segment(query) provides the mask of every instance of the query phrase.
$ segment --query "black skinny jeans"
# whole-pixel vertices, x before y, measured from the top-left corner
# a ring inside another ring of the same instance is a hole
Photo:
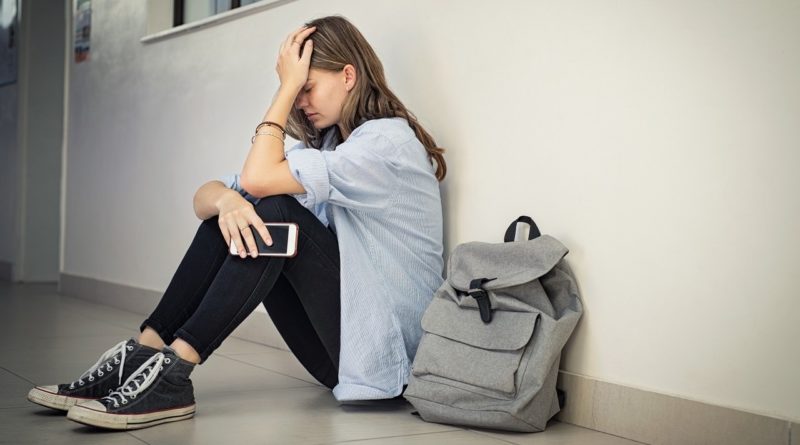
[[[213,217],[202,222],[191,244],[154,312],[140,325],[140,332],[148,326],[154,329],[168,345],[177,337],[187,342],[199,353],[202,363],[259,304],[263,303],[280,334],[301,363],[317,380],[332,389],[337,383],[340,342],[340,271],[338,242],[334,233],[289,195],[278,195],[261,199],[254,209],[264,222],[295,222],[299,225],[298,254],[292,258],[268,257],[247,258],[231,255],[218,226],[218,216]]]

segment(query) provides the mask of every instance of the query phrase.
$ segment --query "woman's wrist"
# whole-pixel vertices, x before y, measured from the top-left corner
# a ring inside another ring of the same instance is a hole
[[[212,180],[201,186],[195,194],[193,201],[193,205],[195,213],[200,219],[204,220],[219,214],[219,204],[222,197],[226,195],[231,191],[238,194],[238,192],[227,187],[222,181],[216,180]]]
[[[277,124],[284,128],[286,127],[289,115],[294,105],[295,100],[302,86],[296,88],[289,84],[281,84],[273,99],[272,103],[263,117],[261,122],[269,121]]]
[[[225,189],[221,191],[214,203],[215,208],[219,211],[226,202],[228,200],[234,198],[234,194],[239,197],[241,197],[238,191],[231,189],[226,187]]]
[[[281,84],[270,108],[271,109],[276,108],[280,110],[276,118],[282,117],[283,112],[286,112],[287,117],[294,105],[294,103],[302,87],[303,86],[292,86],[291,84],[287,85]],[[270,114],[268,109],[266,117]]]
[[[290,96],[293,102],[302,88],[304,84],[281,83],[279,87],[277,97],[282,95],[286,96]]]

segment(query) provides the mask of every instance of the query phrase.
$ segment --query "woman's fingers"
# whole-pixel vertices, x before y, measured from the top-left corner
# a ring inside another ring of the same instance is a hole
[[[315,31],[316,27],[312,27],[306,29],[298,34],[293,41],[292,50],[292,54],[296,55],[299,60],[300,56],[300,52],[301,46],[305,45],[305,49],[304,54],[311,54],[308,47],[311,41],[309,40],[305,41],[305,44],[302,42]]]
[[[302,57],[300,58],[300,62],[305,65],[310,65],[310,61],[313,49],[313,41],[309,39],[305,42]]]
[[[289,34],[287,38],[283,43],[281,47],[281,52],[291,52],[297,54],[299,58],[299,49],[304,39],[306,39],[317,27],[312,27],[308,28],[304,26],[293,32]]]
[[[226,221],[222,218],[218,218],[218,225],[225,241],[228,247],[230,247],[230,241],[231,243],[230,235],[228,231]]]
[[[254,257],[258,257],[258,247],[255,236],[260,236],[271,245],[271,237],[255,209],[254,205],[246,200],[237,192],[226,197],[220,206],[218,224],[228,247],[235,246],[240,257],[244,258],[249,254]]]
[[[305,27],[295,34],[295,37],[293,38],[293,42],[299,44],[316,30],[316,26],[312,26],[307,28]]]
[[[304,52],[302,57],[300,56],[301,44],[309,35],[315,31],[316,27],[302,27],[288,36],[281,46],[277,60],[276,69],[279,79],[282,85],[289,85],[293,87],[301,87],[307,80],[312,49],[312,45],[308,39],[303,47]]]
[[[236,247],[240,257],[245,259],[246,253],[246,249],[242,239],[239,227],[234,217],[230,218],[226,218],[226,222],[228,231],[229,231],[232,242]]]
[[[258,244],[256,243],[255,236],[260,236],[268,245],[272,244],[271,236],[263,223],[253,208],[248,211],[244,211],[245,214],[238,217],[234,217],[228,218],[228,228],[231,232],[231,236],[236,244],[240,257],[245,259],[248,254],[254,258],[258,257]],[[254,228],[258,234],[254,234]]]
[[[255,207],[250,206],[245,210],[243,211],[238,223],[240,226],[245,228],[241,231],[248,249],[249,254],[255,259],[258,255],[258,245],[255,240],[255,235],[254,231],[261,233],[259,227],[263,228],[264,225],[254,208]]]
[[[260,236],[268,246],[272,244],[271,237],[266,227],[254,208],[245,213],[245,217],[252,228],[255,228],[256,234],[251,234],[254,236]],[[252,251],[253,257],[257,257],[258,255],[257,243],[253,239],[254,247]],[[248,234],[253,233],[248,230]]]
[[[297,34],[301,32],[306,27],[301,27],[296,30],[289,33],[287,37],[284,41],[281,46],[282,51],[285,51],[289,49]]]
[[[271,236],[268,230],[264,224],[254,211],[254,217],[250,220],[253,227],[255,227],[258,234],[264,242],[268,245],[272,245],[272,241]]]
[[[271,240],[269,234],[260,218],[254,208],[251,206],[244,212],[238,224],[245,228],[241,231],[245,242],[248,247],[248,251],[253,258],[258,257],[258,244],[256,243],[255,236],[257,236],[254,232],[258,232],[258,236],[259,236],[266,241],[269,240],[268,244],[271,244]]]
[[[304,27],[301,27],[296,30],[289,33],[284,41],[282,45],[282,48],[288,48],[293,40],[295,35],[301,31]]]
[[[247,253],[254,258],[258,256],[258,250],[253,233],[253,229],[249,226],[243,226],[240,230],[244,241],[244,243],[247,247]]]

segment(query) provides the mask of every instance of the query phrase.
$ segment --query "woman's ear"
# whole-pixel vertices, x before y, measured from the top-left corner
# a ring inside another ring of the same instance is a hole
[[[356,71],[353,65],[347,64],[343,69],[344,75],[345,89],[349,92],[355,86],[356,78]]]

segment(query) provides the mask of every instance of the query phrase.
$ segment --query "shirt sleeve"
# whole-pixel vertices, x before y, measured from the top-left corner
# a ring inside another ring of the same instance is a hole
[[[296,150],[286,153],[290,170],[295,179],[303,185],[307,193],[294,196],[307,208],[315,207],[326,202],[350,209],[371,210],[382,210],[390,205],[392,195],[397,183],[397,166],[394,160],[397,154],[391,141],[380,133],[363,131],[352,135],[335,149],[322,151],[311,148]]]
[[[241,194],[247,193],[241,188],[240,183],[240,174],[234,173],[230,173],[219,178],[220,181],[224,183],[226,187],[237,191]]]
[[[256,203],[261,200],[247,193],[241,186],[240,181],[241,174],[237,173],[231,173],[222,176],[218,179],[224,183],[226,187],[235,190],[247,200],[252,203]],[[304,147],[304,143],[300,142],[286,150],[286,154],[294,150]]]
[[[241,195],[248,201],[254,204],[258,203],[260,199],[249,194],[241,187],[240,182],[240,174],[236,173],[232,173],[223,176],[219,180],[225,184],[229,188],[237,191]]]

